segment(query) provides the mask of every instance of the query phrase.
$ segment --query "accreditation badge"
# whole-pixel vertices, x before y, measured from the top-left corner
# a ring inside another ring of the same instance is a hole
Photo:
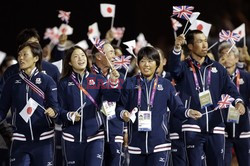
[[[138,114],[138,131],[151,131],[152,129],[152,122],[151,111],[139,111]]]
[[[239,119],[240,115],[238,111],[236,110],[234,106],[230,105],[228,111],[227,122],[232,123],[237,123],[238,124],[239,123]]]
[[[116,115],[115,114],[116,102],[112,102],[104,101],[102,105],[101,112],[103,112],[105,116],[106,116],[108,120],[115,118]]]
[[[199,93],[199,97],[201,108],[204,108],[206,105],[206,107],[212,105],[213,103],[212,104],[212,99],[211,94],[209,90],[204,91]]]

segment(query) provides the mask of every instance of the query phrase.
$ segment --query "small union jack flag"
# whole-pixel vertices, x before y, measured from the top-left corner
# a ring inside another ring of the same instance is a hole
[[[218,106],[215,108],[219,109],[218,108],[220,109],[229,107],[231,103],[235,100],[234,98],[227,94],[222,94],[221,96],[221,100],[217,102]]]
[[[129,60],[133,57],[129,56],[119,56],[118,58],[118,56],[114,58],[114,68],[117,69],[121,69],[123,67],[127,70],[128,70],[130,63],[131,60]]]
[[[105,40],[101,40],[100,38],[96,37],[95,39],[95,37],[91,39],[92,44],[98,49],[98,51],[104,54],[103,49],[104,43],[105,45]]]
[[[174,31],[177,31],[181,26],[182,28],[182,24],[180,22],[173,18],[171,18],[172,24],[172,28],[173,26]]]
[[[231,42],[229,43],[234,44],[240,40],[240,35],[238,33],[232,32],[228,30],[227,31],[223,30],[221,30],[221,32],[219,34],[219,40],[220,42],[224,41]]]
[[[192,10],[195,8],[192,6],[173,6],[173,15],[171,16],[177,16],[177,17],[182,19],[189,20],[190,16],[191,18],[192,12]]]
[[[66,22],[68,24],[71,12],[67,12],[62,10],[59,10],[58,18],[61,18],[61,20]]]

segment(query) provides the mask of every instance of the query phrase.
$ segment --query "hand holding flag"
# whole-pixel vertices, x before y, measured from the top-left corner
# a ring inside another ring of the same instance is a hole
[[[24,120],[27,124],[28,122],[28,121],[33,114],[36,109],[37,108],[39,104],[34,100],[31,98],[30,98],[23,109],[22,110],[19,114]]]
[[[203,113],[202,115],[210,113],[215,111],[219,109],[228,108],[232,103],[235,99],[229,95],[227,94],[222,94],[221,96],[221,100],[219,100],[217,104],[218,104],[217,107],[216,106],[213,110],[206,112],[208,113]]]

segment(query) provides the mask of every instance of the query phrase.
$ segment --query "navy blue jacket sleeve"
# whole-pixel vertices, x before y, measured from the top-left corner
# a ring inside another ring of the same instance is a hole
[[[186,110],[179,96],[178,95],[178,94],[175,89],[171,84],[170,82],[168,86],[170,89],[170,100],[168,102],[168,106],[172,115],[181,120],[185,120],[187,118],[185,114],[186,112]]]

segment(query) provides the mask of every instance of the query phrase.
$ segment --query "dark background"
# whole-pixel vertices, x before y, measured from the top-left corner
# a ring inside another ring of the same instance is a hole
[[[71,16],[68,24],[74,28],[73,35],[69,36],[69,39],[76,43],[84,39],[87,39],[87,35],[88,26],[94,22],[98,22],[99,29],[101,33],[101,38],[104,38],[106,31],[110,28],[111,18],[105,18],[100,15],[100,3],[111,3],[116,5],[116,11],[114,23],[114,27],[119,27],[124,26],[126,29],[124,36],[123,41],[133,40],[142,32],[149,43],[160,48],[165,52],[169,51],[174,43],[174,38],[171,23],[169,18],[172,14],[172,5],[190,5],[194,6],[194,11],[199,11],[201,14],[198,19],[205,21],[213,24],[210,33],[209,43],[211,44],[218,39],[218,34],[222,28],[232,30],[244,22],[246,23],[247,29],[249,29],[250,12],[247,11],[250,9],[250,0],[244,0],[173,0],[108,0],[57,0],[43,1],[39,0],[35,1],[14,1],[10,0],[0,5],[0,50],[5,52],[9,55],[16,55],[16,36],[23,28],[36,28],[42,39],[46,28],[55,26],[59,27],[62,22],[57,16],[58,14],[58,10],[71,11]],[[177,33],[180,35],[186,22],[183,20],[178,19],[184,25]],[[43,46],[49,42],[49,40],[42,40],[41,44]]]

